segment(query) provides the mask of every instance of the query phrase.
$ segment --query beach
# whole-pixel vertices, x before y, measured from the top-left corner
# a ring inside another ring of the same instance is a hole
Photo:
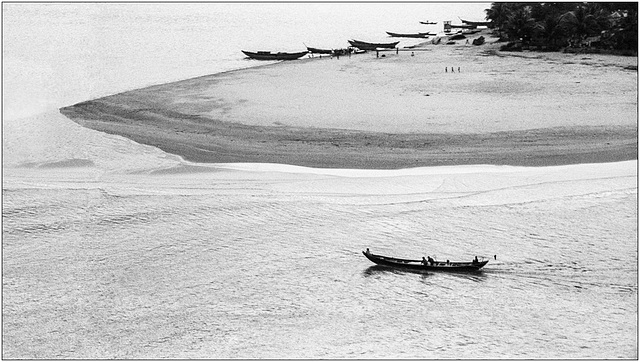
[[[428,42],[417,48],[339,57],[309,58],[220,73],[121,93],[62,108],[61,112],[83,126],[108,133],[120,135],[196,162],[215,163],[245,162],[272,163],[331,168],[388,169],[442,165],[486,164],[536,166],[622,161],[637,159],[637,58],[610,55],[525,52],[501,52],[494,38],[482,46],[475,46],[459,41],[457,45],[433,45]]]

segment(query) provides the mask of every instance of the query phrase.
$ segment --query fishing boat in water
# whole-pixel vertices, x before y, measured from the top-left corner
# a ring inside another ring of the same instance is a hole
[[[372,254],[368,249],[362,253],[371,261],[376,264],[389,267],[419,271],[432,271],[455,272],[477,272],[490,261],[482,256],[479,260],[477,256],[470,262],[464,262],[438,261],[429,257],[415,260],[413,259],[403,259]]]
[[[426,22],[420,21],[421,24],[429,25],[433,25],[437,24],[437,22],[425,21]]]
[[[281,52],[273,53],[269,51],[265,51],[251,52],[242,50],[242,52],[250,58],[258,60],[293,60],[298,59],[308,54],[308,51],[291,53]]]
[[[362,50],[375,50],[378,48],[392,49],[396,47],[399,42],[400,41],[389,43],[372,43],[355,40],[348,40],[349,43],[354,47],[358,48]]]
[[[402,33],[386,32],[389,36],[394,37],[416,38],[426,38],[435,34],[427,32],[423,33]]]

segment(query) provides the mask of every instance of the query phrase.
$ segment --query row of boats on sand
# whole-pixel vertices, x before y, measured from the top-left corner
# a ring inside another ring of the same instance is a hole
[[[338,55],[350,54],[357,51],[351,48],[343,49],[324,49],[307,47],[307,52],[295,52],[291,53],[283,52],[257,51],[259,52],[241,51],[250,58],[258,60],[293,60],[298,59],[310,53],[315,54],[325,54]],[[465,20],[460,18],[462,25],[454,25],[449,21],[444,21],[444,30],[448,39],[445,44],[454,44],[455,40],[462,39],[467,35],[479,32],[477,26],[490,26],[492,22],[476,22]],[[385,43],[373,43],[354,40],[348,40],[352,47],[358,49],[362,52],[380,49],[392,49],[396,47],[399,42]],[[426,32],[410,33],[405,33],[385,32],[391,37],[414,38],[425,38],[438,35],[435,33]],[[484,36],[473,40],[473,45],[482,45],[484,42]],[[432,40],[432,44],[439,44],[444,37],[437,37]],[[428,21],[420,21],[421,24],[430,25],[434,25],[438,22]],[[456,28],[462,29],[455,33],[450,34],[451,30]]]
[[[254,52],[242,50],[242,52],[250,58],[258,60],[293,60],[298,59],[310,53],[315,54],[346,55],[356,52],[364,52],[369,50],[384,49],[392,49],[396,47],[399,42],[383,43],[373,43],[355,40],[348,40],[352,48],[340,49],[326,49],[307,47],[307,51],[303,52],[280,52],[262,51]],[[424,32],[420,33],[400,33],[386,32],[392,37],[419,38],[425,38],[436,35],[435,33]],[[437,24],[437,22],[426,21],[421,23],[421,24],[432,25]]]
[[[347,55],[353,53],[359,53],[373,50],[388,49],[395,49],[400,41],[385,43],[372,43],[353,39],[348,41],[351,47],[343,49],[326,49],[309,47],[305,45],[308,51],[296,52],[282,52],[260,51],[254,52],[241,50],[248,58],[259,60],[293,60],[298,59],[306,55],[311,54]],[[447,44],[452,44],[456,40],[463,39],[468,35],[474,34],[481,30],[467,30],[447,35],[448,40]],[[393,37],[420,38],[427,38],[438,34],[428,32],[424,33],[416,33],[406,34],[388,32],[386,33]],[[484,36],[473,40],[473,45],[480,45],[484,43]],[[437,44],[441,41],[442,37],[435,37],[431,43]]]
[[[307,47],[307,51],[290,53],[286,52],[277,52],[263,51],[253,52],[242,50],[242,52],[250,58],[258,60],[293,60],[298,59],[310,53],[315,54],[348,55],[347,54],[379,49],[394,49],[400,41],[388,43],[372,43],[355,40],[348,40],[352,48],[340,49],[326,49]]]
[[[254,52],[241,50],[247,57],[258,60],[295,60],[309,54],[347,55],[352,53],[356,53],[382,49],[394,49],[399,43],[399,41],[387,43],[373,43],[355,40],[347,40],[352,47],[344,49],[326,49],[307,47],[307,51],[297,52],[280,52],[262,51]],[[449,40],[448,44],[454,43],[454,40],[464,39],[465,35],[462,32],[448,36]],[[480,45],[484,43],[484,36],[473,40],[473,45]],[[404,34],[405,37],[423,37],[416,34]],[[437,42],[432,42],[437,45],[441,38],[436,38]],[[431,33],[419,33],[432,35]]]

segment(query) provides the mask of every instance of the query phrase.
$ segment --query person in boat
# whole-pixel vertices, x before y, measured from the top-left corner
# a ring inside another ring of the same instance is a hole
[[[428,257],[428,261],[429,265],[433,265],[435,262],[435,260],[429,256]]]
[[[473,261],[474,265],[476,263],[478,263],[478,258],[476,255]]]
[[[428,261],[426,260],[424,256],[422,258],[422,263],[423,265],[427,265]]]
[[[370,252],[368,247],[366,250],[366,254],[369,255],[370,255]]]

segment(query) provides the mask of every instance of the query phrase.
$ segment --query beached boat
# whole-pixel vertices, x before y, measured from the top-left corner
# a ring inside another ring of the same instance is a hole
[[[464,39],[467,37],[463,34],[454,34],[449,36],[449,40],[457,40]]]
[[[258,60],[293,60],[298,59],[308,54],[308,51],[292,53],[288,53],[284,52],[273,53],[269,51],[265,51],[251,52],[242,50],[242,52],[250,58]]]
[[[449,24],[449,27],[452,28],[469,29],[476,29],[477,27],[476,25],[462,24]]]
[[[400,33],[386,32],[389,36],[394,37],[416,38],[426,38],[433,35],[437,35],[428,32],[422,33]]]
[[[485,22],[471,21],[466,20],[459,18],[460,19],[462,23],[469,25],[478,26],[484,26],[489,27],[493,25],[492,21]]]
[[[308,47],[307,45],[307,48],[310,53],[319,54],[332,54],[334,50],[330,49],[324,49]]]
[[[419,271],[433,271],[456,272],[474,272],[478,271],[488,263],[488,259],[484,258],[479,259],[476,257],[473,261],[468,262],[437,261],[430,258],[428,260],[424,258],[420,260],[403,259],[383,256],[370,253],[369,249],[368,249],[362,253],[371,261],[376,264],[389,267]]]
[[[354,50],[350,48],[330,49],[313,48],[307,46],[308,51],[313,54],[327,54],[339,56],[342,55],[348,55],[355,52],[354,51]]]
[[[399,42],[387,43],[371,43],[355,40],[348,40],[349,43],[354,47],[364,50],[374,50],[378,48],[385,48],[392,49],[396,47]]]
[[[473,40],[472,43],[474,45],[481,45],[485,43],[485,38],[482,36],[481,36],[478,38]]]

